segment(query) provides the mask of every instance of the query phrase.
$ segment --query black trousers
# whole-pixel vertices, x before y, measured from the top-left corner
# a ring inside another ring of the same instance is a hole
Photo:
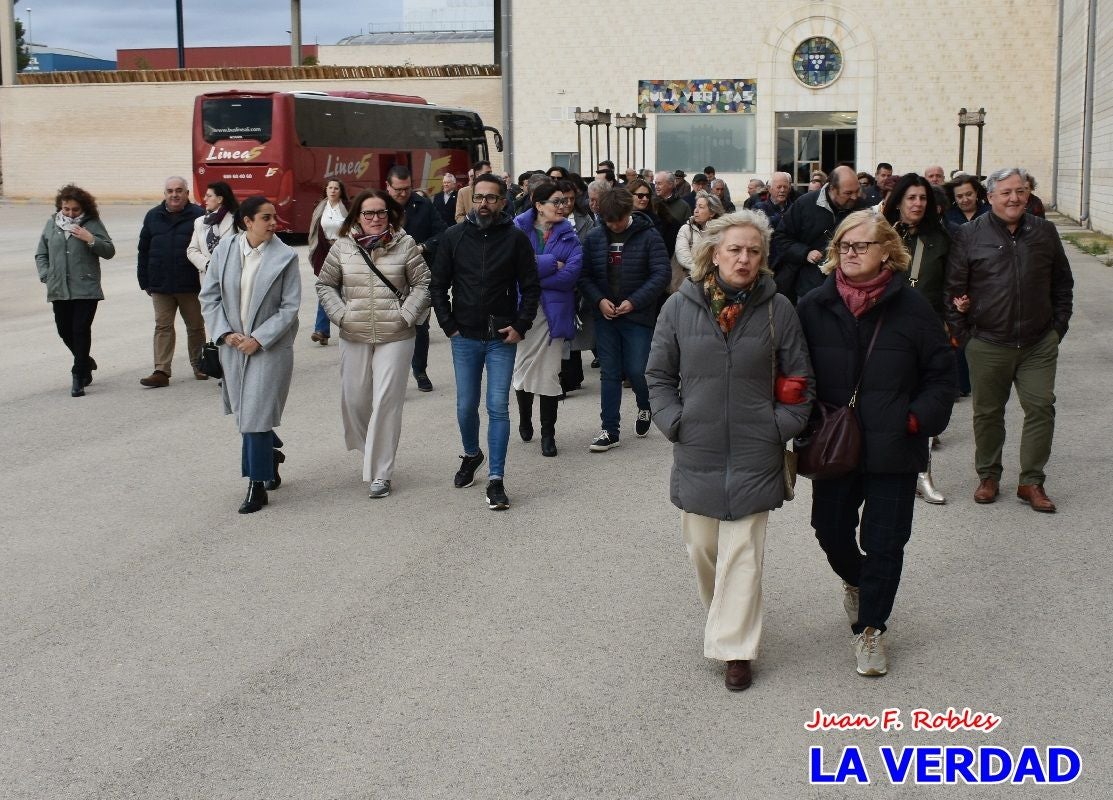
[[[859,588],[860,607],[858,623],[852,627],[855,635],[870,626],[883,632],[892,610],[902,571],[904,548],[910,537],[915,500],[916,474],[877,474],[853,473],[840,478],[814,481],[811,524],[832,568],[846,583]]]
[[[566,392],[579,388],[582,384],[584,380],[584,376],[581,351],[573,350],[570,354],[570,358],[562,361],[559,375],[559,379],[562,390]]]
[[[557,418],[559,397],[555,396],[540,395],[540,431],[542,436],[555,436],[555,426]],[[520,419],[532,420],[534,394],[520,390],[515,391],[518,406]]]
[[[411,359],[411,369],[414,375],[424,374],[427,369],[429,348],[430,344],[430,323],[427,321],[415,326],[415,345],[413,355]]]
[[[56,326],[59,335],[73,355],[72,373],[76,375],[86,375],[89,371],[89,356],[91,345],[91,328],[99,300],[93,299],[53,301],[53,309]]]

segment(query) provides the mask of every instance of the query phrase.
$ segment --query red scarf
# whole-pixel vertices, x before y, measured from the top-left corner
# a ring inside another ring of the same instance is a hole
[[[846,279],[841,269],[836,268],[836,286],[840,296],[848,308],[855,317],[860,317],[876,304],[893,277],[893,271],[883,266],[879,275],[868,282],[851,284]]]

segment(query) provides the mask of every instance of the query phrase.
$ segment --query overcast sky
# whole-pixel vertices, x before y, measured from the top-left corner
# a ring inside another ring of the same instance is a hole
[[[175,0],[20,0],[14,11],[26,29],[30,8],[31,36],[36,44],[81,51],[98,57],[115,60],[117,49],[166,47],[177,47]],[[285,0],[183,0],[185,46],[255,44],[289,44],[290,3]],[[301,0],[302,43],[334,44],[343,37],[367,31],[369,24],[400,26],[402,19],[402,0]]]

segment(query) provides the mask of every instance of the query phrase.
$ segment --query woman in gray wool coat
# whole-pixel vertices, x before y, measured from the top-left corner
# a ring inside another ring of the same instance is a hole
[[[248,197],[239,207],[237,225],[243,233],[223,237],[212,254],[199,297],[207,328],[218,344],[223,374],[222,396],[226,414],[234,414],[242,437],[242,474],[249,479],[248,493],[238,513],[253,513],[269,503],[267,491],[277,489],[281,483],[277,465],[285,461],[281,441],[272,429],[279,426],[293,371],[293,343],[297,330],[301,291],[297,252],[274,236],[277,220],[275,206],[262,196]]]
[[[783,446],[806,427],[814,394],[814,382],[805,340],[791,303],[778,292],[767,264],[771,231],[764,214],[744,210],[710,221],[695,252],[692,274],[666,302],[658,319],[646,373],[654,423],[675,446],[670,499],[681,511],[681,532],[696,573],[698,594],[707,611],[704,641],[704,656],[727,662],[726,687],[734,692],[746,689],[752,681],[750,664],[757,652],[762,626],[761,579],[768,513],[787,499],[783,470]]]
[[[98,365],[90,355],[92,323],[100,300],[104,299],[101,283],[100,259],[111,259],[115,253],[115,247],[99,217],[96,202],[88,192],[71,184],[60,189],[55,198],[56,213],[47,222],[39,241],[35,257],[39,279],[47,288],[47,300],[52,303],[58,334],[73,355],[71,374],[71,397],[85,396],[85,387],[92,383],[92,372]]]

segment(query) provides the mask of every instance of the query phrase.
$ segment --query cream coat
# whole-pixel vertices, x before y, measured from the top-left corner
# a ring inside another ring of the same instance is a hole
[[[430,307],[430,272],[414,239],[400,229],[386,248],[377,248],[372,255],[376,268],[401,292],[407,296],[401,304],[390,289],[375,276],[360,253],[358,244],[350,237],[344,235],[334,243],[323,264],[316,286],[318,298],[330,320],[339,327],[341,338],[348,341],[375,344],[401,341],[415,336],[414,325]]]
[[[187,257],[201,275],[205,275],[211,255],[206,242],[208,226],[204,225],[204,215],[194,220],[194,232],[190,243],[187,248]],[[221,241],[232,232],[234,224],[234,217],[233,213],[227,213],[216,230]]]

